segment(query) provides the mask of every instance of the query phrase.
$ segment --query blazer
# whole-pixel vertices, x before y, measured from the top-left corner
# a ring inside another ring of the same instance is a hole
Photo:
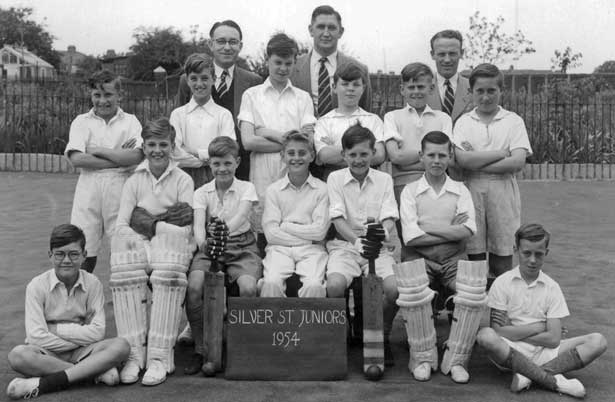
[[[291,74],[290,78],[293,85],[307,92],[312,96],[311,82],[310,61],[312,51],[309,52],[298,57],[294,69]],[[338,66],[351,61],[357,63],[364,69],[366,77],[365,90],[359,102],[359,106],[370,113],[372,106],[372,90],[371,83],[367,66],[357,61],[357,60],[338,51],[337,56],[337,64]],[[338,104],[336,94],[332,92],[332,100],[333,108],[336,108]]]
[[[455,94],[455,99],[451,118],[454,124],[457,119],[463,114],[470,111],[473,107],[472,100],[469,90],[469,80],[461,75],[458,75],[458,79],[457,88]],[[428,105],[435,110],[442,110],[442,101],[437,83],[436,86],[428,98]]]

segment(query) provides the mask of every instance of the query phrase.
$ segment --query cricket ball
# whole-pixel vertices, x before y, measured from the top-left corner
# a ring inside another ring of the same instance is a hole
[[[206,377],[211,377],[216,375],[216,371],[215,364],[212,362],[207,362],[203,364],[202,369],[203,372]]]
[[[368,367],[368,368],[365,372],[365,376],[368,380],[373,381],[377,381],[381,379],[383,375],[383,370],[382,370],[376,365],[372,365]]]

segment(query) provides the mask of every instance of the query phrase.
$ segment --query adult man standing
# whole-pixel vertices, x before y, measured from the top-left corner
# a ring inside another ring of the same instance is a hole
[[[342,37],[344,30],[339,12],[327,5],[314,8],[308,29],[313,40],[313,50],[297,58],[295,68],[291,75],[291,81],[295,86],[308,92],[312,97],[314,104],[314,110],[317,117],[323,116],[331,110],[337,108],[337,98],[332,90],[333,76],[338,66],[353,61],[361,65],[365,69],[366,87],[358,105],[366,111],[371,111],[371,85],[367,67],[350,57],[338,51],[338,40]]]
[[[236,117],[239,112],[242,95],[245,90],[262,82],[261,77],[236,65],[239,54],[242,48],[242,31],[238,24],[231,20],[226,20],[214,23],[210,31],[209,47],[214,58],[215,80],[212,95],[214,102],[230,111],[235,123],[236,137],[239,143],[241,161],[236,173],[237,177],[243,180],[249,180],[249,154],[243,147]],[[186,104],[190,99],[191,93],[186,80],[186,75],[182,74],[179,84],[178,99],[180,104]]]
[[[436,90],[432,91],[428,99],[429,106],[433,109],[442,110],[450,116],[454,124],[458,117],[462,114],[470,110],[472,106],[469,90],[469,82],[467,78],[461,76],[458,71],[459,60],[463,57],[463,47],[462,49],[463,38],[460,32],[455,30],[446,30],[436,33],[431,39],[431,56],[436,64]]]

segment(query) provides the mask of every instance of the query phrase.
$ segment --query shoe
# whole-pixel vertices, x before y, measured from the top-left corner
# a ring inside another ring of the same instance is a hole
[[[394,359],[391,347],[389,341],[385,341],[384,344],[384,361],[385,367],[391,367],[395,365]]]
[[[557,391],[560,393],[569,395],[578,398],[584,398],[586,394],[586,391],[582,383],[577,379],[568,379],[560,374],[555,375]]]
[[[140,368],[136,361],[128,360],[126,363],[120,373],[120,382],[124,384],[132,384],[138,381],[139,378]]]
[[[184,374],[189,375],[193,375],[198,373],[201,372],[201,368],[203,364],[203,358],[202,354],[194,353],[190,359],[190,360],[184,368]]]
[[[112,368],[97,376],[94,381],[96,384],[101,383],[110,386],[117,386],[120,382],[120,377],[118,371],[116,367],[112,367]]]
[[[514,373],[510,387],[511,392],[520,392],[529,388],[532,382],[530,379],[518,373]]]
[[[178,336],[177,339],[177,343],[181,345],[188,346],[190,346],[194,344],[194,340],[192,336],[192,332],[189,324],[188,322],[182,331]]]
[[[457,383],[467,383],[469,380],[469,375],[468,373],[463,366],[459,365],[454,365],[456,366],[452,366],[450,372],[452,380]]]
[[[28,399],[35,398],[39,395],[39,391],[38,387],[40,378],[38,376],[33,378],[16,378],[12,380],[9,384],[7,388],[7,394],[9,398],[14,399]]]
[[[412,372],[414,379],[418,381],[426,381],[430,380],[431,374],[431,364],[426,362],[425,362],[416,367]]]
[[[148,368],[144,375],[142,380],[142,384],[148,386],[154,386],[160,384],[165,381],[167,376],[167,372],[163,365],[162,361],[156,360],[151,360],[148,364]]]

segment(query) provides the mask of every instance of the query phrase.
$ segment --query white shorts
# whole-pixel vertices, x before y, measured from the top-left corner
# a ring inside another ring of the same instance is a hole
[[[323,245],[315,244],[309,244],[311,245],[297,246],[292,247],[288,246],[270,245],[266,247],[266,255],[263,261],[263,277],[265,281],[278,282],[284,288],[286,280],[295,272],[300,278],[301,282],[305,284],[312,283],[324,284],[328,255]]]
[[[549,348],[540,346],[532,345],[528,343],[521,341],[511,341],[506,338],[501,337],[509,346],[519,352],[532,361],[536,365],[540,366],[552,360],[557,357],[559,352],[560,346],[558,346],[555,348]]]
[[[85,234],[87,257],[94,257],[98,255],[104,233],[110,238],[113,233],[119,209],[122,188],[130,173],[110,172],[88,172],[84,171],[80,175],[76,186],[71,216],[71,223],[81,228]]]
[[[347,287],[350,285],[353,279],[360,276],[368,270],[368,261],[359,254],[352,244],[344,240],[335,239],[327,242],[327,249],[329,253],[329,259],[327,265],[327,275],[334,273],[342,274],[346,279]],[[384,279],[394,274],[393,267],[395,261],[392,252],[387,250],[385,245],[381,251],[379,256],[375,261],[375,267],[376,275]]]

